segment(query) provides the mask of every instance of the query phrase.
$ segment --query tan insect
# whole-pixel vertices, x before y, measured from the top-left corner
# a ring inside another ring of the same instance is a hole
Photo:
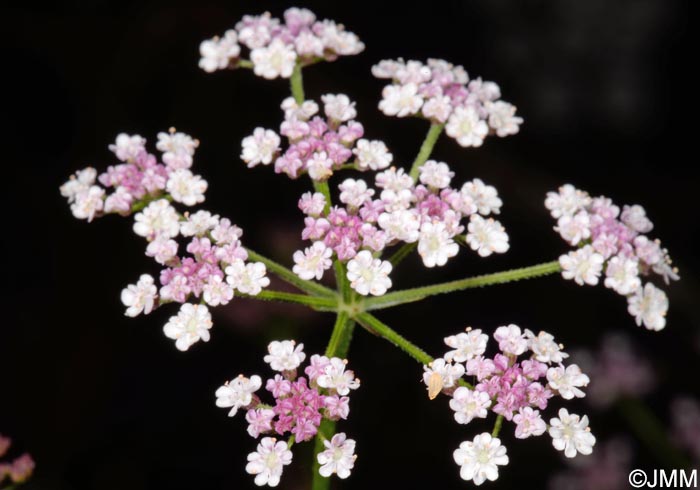
[[[430,401],[436,398],[438,394],[442,391],[443,387],[443,380],[441,375],[437,372],[433,372],[430,376],[428,380],[428,394]]]

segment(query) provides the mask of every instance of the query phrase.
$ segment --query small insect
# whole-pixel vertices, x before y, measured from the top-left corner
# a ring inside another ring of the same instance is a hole
[[[443,380],[441,375],[437,372],[433,372],[430,376],[428,380],[428,394],[430,401],[436,398],[438,394],[442,391],[443,385]]]

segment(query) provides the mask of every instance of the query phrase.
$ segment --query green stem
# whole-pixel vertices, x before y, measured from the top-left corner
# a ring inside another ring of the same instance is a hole
[[[355,324],[354,320],[345,312],[339,312],[337,317],[329,343],[326,350],[325,355],[329,357],[338,357],[345,358],[348,352]],[[313,457],[312,490],[328,490],[330,487],[330,479],[322,477],[319,472],[320,466],[317,459],[317,455],[325,449],[323,441],[332,437],[335,431],[336,422],[324,419],[321,424],[318,430],[315,441]],[[342,287],[340,293],[343,294]]]
[[[420,168],[428,159],[444,127],[444,123],[432,123],[418,154],[415,159],[410,170],[410,175],[415,182],[418,177]]]
[[[416,248],[417,242],[412,243],[407,243],[402,246],[388,259],[394,268],[407,256]]]
[[[498,437],[499,434],[501,430],[504,417],[502,417],[504,416],[499,414],[496,419],[494,425],[494,427],[492,431],[492,437]]]
[[[329,185],[327,181],[317,181],[312,179],[313,185],[315,191],[321,193],[324,197],[326,202],[324,208],[324,214],[327,214],[330,210],[332,204],[331,201],[331,197],[330,192]]]
[[[243,59],[239,59],[237,63],[236,62],[236,67],[252,69],[255,65],[249,60]]]
[[[333,298],[315,296],[291,293],[280,291],[275,291],[263,289],[258,295],[241,295],[248,298],[272,301],[278,301],[299,304],[308,306],[313,309],[319,311],[336,311],[338,306],[338,301]]]
[[[398,291],[379,297],[369,299],[365,302],[367,311],[387,308],[406,303],[418,301],[430,296],[473,288],[505,283],[558,273],[561,269],[558,260],[527,267],[467,278],[444,283]]]
[[[301,65],[297,63],[294,68],[294,69],[290,78],[290,85],[292,94],[297,104],[302,104],[305,99],[302,74],[302,69]]]
[[[636,399],[627,398],[619,401],[617,405],[621,413],[637,436],[647,447],[660,463],[668,469],[685,469],[690,468],[691,464],[682,452],[670,443],[667,436],[666,430],[653,412],[643,403]]]
[[[354,318],[358,323],[366,329],[382,337],[401,349],[419,362],[425,365],[429,364],[434,360],[431,356],[414,344],[399,334],[388,326],[372,315],[368,313],[361,313]]]
[[[274,273],[286,282],[293,285],[299,289],[305,292],[313,295],[331,297],[336,297],[336,293],[332,290],[318,283],[301,279],[293,271],[282,265],[246,247],[250,259],[254,261],[262,262],[270,272]]]

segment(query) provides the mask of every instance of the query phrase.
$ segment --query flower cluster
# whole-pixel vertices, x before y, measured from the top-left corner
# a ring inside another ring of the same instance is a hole
[[[262,378],[257,375],[247,377],[240,375],[216,390],[217,406],[230,409],[229,416],[233,416],[240,410],[245,410],[249,436],[256,438],[265,434],[255,452],[249,454],[246,471],[255,476],[255,482],[258,486],[267,485],[274,487],[279,483],[284,466],[291,463],[292,457],[291,446],[295,443],[311,440],[316,434],[323,419],[334,421],[347,418],[349,414],[349,393],[359,387],[360,382],[351,370],[346,369],[347,360],[313,354],[303,372],[307,376],[299,376],[298,370],[306,358],[302,344],[287,340],[270,342],[264,361],[277,373],[265,382],[265,388],[274,400],[272,404],[264,404],[255,393],[263,386]],[[355,461],[355,440],[347,439],[345,433],[338,433],[330,440],[324,441],[325,449],[317,455],[320,476],[327,477],[334,473],[343,479],[349,476]],[[290,435],[289,441],[279,441],[270,434],[281,436]]]
[[[353,288],[360,294],[383,295],[391,285],[389,277],[392,267],[390,262],[374,257],[386,248],[400,243],[415,244],[426,267],[443,266],[460,251],[457,240],[461,240],[483,257],[507,251],[509,247],[508,237],[501,223],[487,216],[492,213],[499,213],[502,203],[495,188],[487,185],[478,179],[465,183],[459,190],[449,187],[454,174],[445,163],[429,160],[421,167],[418,184],[402,170],[392,167],[376,174],[375,181],[376,190],[361,179],[346,179],[338,186],[340,202],[344,205],[328,209],[324,196],[319,193],[305,193],[299,201],[299,207],[306,215],[302,238],[313,242],[311,247],[295,253],[295,272],[303,278],[320,277],[330,265],[333,252],[340,261],[347,262],[348,277]],[[465,229],[461,222],[469,217],[466,236],[459,236]]]
[[[588,385],[589,379],[576,364],[563,365],[568,355],[549,333],[541,332],[537,335],[527,329],[523,331],[516,325],[498,327],[493,335],[500,351],[492,357],[485,356],[489,336],[478,329],[468,329],[464,332],[445,338],[445,344],[451,348],[442,358],[434,359],[424,370],[423,380],[432,399],[442,392],[451,397],[449,405],[454,412],[454,417],[458,424],[467,424],[476,418],[486,418],[489,410],[515,424],[515,438],[522,439],[549,433],[555,449],[563,451],[566,457],[573,458],[577,453],[590,454],[595,440],[588,427],[588,417],[569,413],[564,407],[547,424],[540,413],[548,407],[550,399],[556,395],[566,400],[586,396],[581,389]],[[506,451],[498,439],[484,432],[471,441],[463,442],[454,453],[455,462],[460,465],[462,478],[478,485],[487,480],[495,480],[499,474],[497,466],[509,463]],[[473,377],[474,386],[462,379],[464,375]]]
[[[222,37],[215,37],[200,43],[200,68],[209,73],[219,70],[244,66],[251,66],[255,74],[267,79],[290,78],[296,64],[303,67],[320,61],[333,61],[340,56],[355,55],[364,50],[364,45],[354,33],[346,31],[342,25],[330,20],[317,21],[314,13],[307,9],[291,8],[285,11],[283,20],[272,17],[269,11],[257,16],[246,15],[236,24],[235,29],[227,30]],[[242,60],[241,55],[241,44],[250,50],[250,60]]]
[[[76,218],[91,221],[96,217],[112,213],[127,215],[141,205],[169,193],[171,199],[187,206],[193,206],[204,201],[204,194],[207,188],[207,182],[189,170],[193,162],[193,155],[200,142],[172,128],[167,132],[158,133],[157,149],[161,151],[162,164],[155,155],[147,152],[145,139],[138,135],[119,134],[110,149],[122,163],[109,166],[106,171],[98,176],[94,168],[88,167],[77,172],[60,188],[61,194],[66,197],[71,206],[71,211]]]
[[[549,192],[544,204],[558,222],[555,229],[566,242],[578,249],[561,256],[559,260],[563,278],[573,280],[580,285],[597,285],[603,275],[605,286],[628,299],[628,310],[639,326],[644,325],[647,329],[657,331],[665,328],[668,303],[666,293],[649,282],[642,284],[642,277],[654,274],[661,276],[666,283],[679,278],[677,269],[672,266],[667,250],[662,247],[659,241],[650,239],[646,234],[653,229],[653,225],[646,215],[644,208],[638,205],[618,207],[609,198],[602,196],[593,198],[587,193],[569,184],[559,187],[558,192]]]
[[[160,289],[151,275],[143,273],[136,284],[129,285],[121,292],[121,299],[126,308],[126,315],[131,317],[149,313],[158,306],[170,302],[182,303],[178,314],[170,318],[164,328],[165,335],[174,340],[177,348],[184,351],[199,340],[208,341],[212,322],[208,306],[226,305],[233,297],[235,292],[254,296],[270,284],[264,264],[247,262],[248,256],[240,241],[243,231],[228,220],[205,210],[181,214],[170,202],[191,206],[203,202],[207,183],[189,170],[198,141],[185,134],[172,131],[159,134],[157,147],[162,153],[163,163],[158,163],[156,156],[145,152],[146,140],[138,135],[119,134],[115,144],[109,147],[123,163],[108,168],[98,179],[104,188],[94,183],[98,172],[91,168],[80,170],[61,187],[61,192],[69,201],[75,217],[90,220],[105,213],[115,213],[126,216],[134,213],[133,232],[148,241],[145,253],[163,267],[159,277]],[[175,240],[182,236],[187,255],[178,256],[180,244]],[[204,304],[191,304],[190,299]]]
[[[334,170],[338,170],[356,154],[362,154],[364,167],[383,168],[391,163],[392,156],[381,141],[369,141],[361,138],[364,133],[363,126],[354,120],[357,114],[354,103],[345,94],[327,94],[322,96],[325,118],[318,115],[319,107],[317,103],[310,100],[299,104],[291,97],[284,100],[281,105],[284,112],[284,120],[280,127],[280,134],[287,138],[289,144],[286,150],[280,155],[280,137],[275,131],[256,128],[253,134],[243,139],[241,158],[250,168],[260,164],[267,165],[274,161],[275,172],[283,173],[293,179],[307,173],[314,181],[325,181],[331,176]]]
[[[515,115],[516,109],[511,103],[500,100],[501,94],[499,86],[493,82],[484,81],[480,78],[470,80],[463,66],[456,66],[444,60],[430,59],[425,64],[419,61],[398,59],[399,60],[383,60],[372,68],[373,76],[382,79],[389,79],[393,82],[384,88],[379,108],[385,115],[398,117],[417,116],[426,118],[437,124],[444,124],[447,135],[456,140],[458,144],[464,147],[480,147],[487,136],[493,134],[503,137],[517,133],[523,120]]]
[[[33,459],[27,452],[8,462],[0,462],[0,483],[1,485],[8,477],[12,484],[18,484],[23,483],[31,477],[35,467],[35,463]],[[12,443],[11,439],[0,434],[0,458],[4,458],[10,449]]]

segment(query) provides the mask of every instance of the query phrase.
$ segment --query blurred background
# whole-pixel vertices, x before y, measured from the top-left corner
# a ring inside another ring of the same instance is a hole
[[[139,133],[155,143],[156,133],[173,126],[200,139],[194,167],[210,182],[206,207],[243,227],[245,244],[287,264],[301,242],[302,216],[294,204],[307,185],[274,174],[270,168],[247,170],[239,158],[241,139],[258,126],[277,129],[288,88],[285,80],[265,81],[244,70],[207,74],[197,68],[199,42],[232,27],[242,15],[302,6],[342,23],[368,46],[362,55],[305,69],[307,97],[344,92],[354,98],[368,137],[385,140],[399,165],[409,166],[428,128],[423,120],[385,118],[376,108],[384,82],[370,77],[370,66],[381,59],[439,57],[464,66],[470,74],[500,83],[504,99],[515,104],[526,121],[517,137],[489,139],[481,149],[464,149],[443,136],[433,155],[453,165],[457,183],[477,177],[497,187],[505,203],[500,217],[510,235],[511,251],[485,260],[465,250],[444,269],[427,271],[413,255],[393,274],[395,289],[554,260],[566,249],[543,205],[546,192],[568,182],[621,204],[643,204],[683,277],[668,289],[671,304],[667,328],[658,334],[636,327],[623,299],[604,287],[579,287],[556,276],[439,297],[430,301],[379,312],[378,317],[434,355],[445,351],[441,339],[470,325],[490,331],[507,322],[551,333],[594,365],[590,398],[567,406],[588,413],[601,451],[572,470],[546,437],[517,441],[508,423],[501,432],[512,462],[489,488],[510,488],[527,480],[529,488],[598,489],[626,488],[627,468],[698,467],[700,342],[699,283],[696,153],[697,107],[691,70],[696,58],[690,2],[663,0],[514,1],[350,2],[144,2],[67,2],[48,8],[3,8],[1,44],[5,87],[2,104],[3,164],[3,243],[6,266],[0,334],[0,432],[14,439],[13,454],[29,450],[38,466],[26,489],[210,489],[255,488],[244,468],[246,454],[255,449],[242,417],[231,419],[214,405],[214,389],[239,373],[265,373],[262,357],[270,339],[297,338],[313,353],[324,350],[334,317],[292,306],[274,307],[240,299],[215,310],[212,341],[180,354],[162,332],[170,307],[136,319],[125,318],[118,294],[142,272],[157,273],[157,265],[143,255],[143,241],[131,232],[131,221],[111,217],[88,224],[74,219],[57,188],[74,170],[89,165],[102,169],[115,160],[106,148],[119,132]],[[419,365],[391,345],[358,329],[348,358],[364,386],[353,396],[350,419],[339,427],[357,440],[359,456],[353,476],[336,488],[465,488],[451,452],[487,426],[455,424],[445,397],[428,401]],[[310,444],[295,449],[295,462],[286,470],[280,488],[308,488]],[[598,462],[607,454],[622,455],[604,472]]]

